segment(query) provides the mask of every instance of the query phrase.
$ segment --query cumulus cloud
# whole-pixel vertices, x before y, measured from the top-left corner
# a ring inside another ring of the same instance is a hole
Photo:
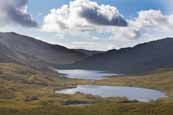
[[[79,47],[85,48],[88,47],[89,49],[102,50],[108,50],[112,48],[119,49],[119,48],[128,47],[132,47],[137,44],[151,41],[161,39],[163,39],[167,37],[173,37],[173,31],[172,33],[173,23],[173,14],[171,15],[165,15],[159,10],[148,10],[144,11],[141,11],[139,12],[137,17],[131,20],[128,20],[128,26],[123,28],[117,27],[102,27],[96,28],[95,34],[91,34],[91,33],[86,34],[86,32],[82,34],[80,32],[78,36],[77,36],[79,39],[79,36],[83,38],[81,41],[85,42],[89,45],[76,44],[75,43],[73,47],[74,47],[80,48]],[[103,35],[102,37],[98,36],[98,35],[102,34]],[[88,39],[85,38],[87,37]]]
[[[167,36],[171,35],[172,31],[173,23],[172,17],[173,15],[165,15],[159,10],[149,10],[145,11],[141,11],[138,13],[138,17],[134,20],[129,21],[129,23],[130,23],[128,28],[125,29],[128,29],[130,33],[133,33],[137,35],[144,36],[148,34],[150,34],[151,37],[157,36],[158,34],[158,37]]]
[[[97,26],[127,26],[127,22],[115,7],[108,5],[100,5],[93,1],[89,0],[74,0],[69,3],[69,5],[64,5],[60,8],[54,9],[53,8],[50,12],[44,19],[43,30],[47,31],[51,31],[56,32],[60,30],[70,29],[81,30],[87,30],[94,29],[96,25]]]
[[[124,47],[133,46],[137,44],[154,40],[162,39],[168,37],[172,37],[173,35],[172,31],[173,25],[173,15],[165,15],[159,10],[147,10],[145,11],[141,11],[138,13],[138,17],[134,18],[136,19],[130,20],[127,22],[129,23],[128,27],[124,28],[112,28],[112,30],[111,30],[113,34],[111,38],[112,42],[116,43],[115,44],[114,49],[115,48],[119,48]],[[118,43],[120,43],[121,41],[121,45],[115,45]]]
[[[30,27],[35,27],[37,26],[37,22],[33,20],[32,16],[31,15],[27,13],[27,4],[28,0],[0,0],[0,19],[1,25],[5,25],[10,23],[15,24],[19,24],[23,26]]]
[[[65,36],[63,36],[64,40],[68,41],[68,43],[64,44],[71,48],[81,48],[99,50],[106,50],[113,49],[113,48],[117,49],[125,47],[131,47],[140,43],[142,43],[160,39],[163,39],[167,37],[173,37],[173,31],[172,33],[173,23],[173,14],[166,15],[164,14],[159,10],[150,10],[140,11],[138,12],[138,16],[133,18],[134,19],[127,20],[128,26],[123,27],[115,26],[109,26],[109,24],[104,24],[108,26],[104,26],[103,27],[104,23],[100,22],[95,23],[95,19],[91,20],[88,20],[87,17],[83,18],[78,18],[78,16],[82,16],[80,12],[76,17],[76,11],[75,13],[71,13],[70,15],[74,15],[69,17],[69,12],[71,12],[69,6],[63,6],[63,8],[59,9],[58,8],[58,13],[60,12],[59,10],[61,10],[64,14],[64,11],[68,11],[65,13],[67,17],[62,16],[61,20],[65,21],[63,22],[59,21],[60,16],[58,15],[57,14],[57,10],[56,10],[51,11],[56,13],[54,15],[50,13],[47,18],[53,21],[48,21],[49,23],[45,29],[50,31],[53,32],[61,33]],[[86,32],[80,31],[75,31],[77,27],[84,28],[90,28],[88,29],[93,31],[84,31]],[[110,13],[104,13],[105,15],[107,14],[107,18],[109,17]],[[71,31],[65,31],[65,29],[71,29]],[[59,30],[63,28],[63,32]],[[69,10],[62,10],[64,9],[68,8],[67,9]],[[52,22],[56,22],[56,24],[54,23],[50,23]]]

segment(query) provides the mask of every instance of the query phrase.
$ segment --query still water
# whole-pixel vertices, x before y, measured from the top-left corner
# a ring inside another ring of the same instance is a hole
[[[106,76],[109,76],[118,75],[116,74],[103,72],[101,71],[85,70],[76,69],[72,70],[74,69],[70,70],[57,70],[59,73],[64,74],[65,77],[70,78],[80,79],[91,80],[97,80],[106,79]]]
[[[136,100],[144,102],[148,102],[152,100],[156,100],[162,97],[166,97],[165,94],[157,90],[148,89],[144,88],[128,87],[112,86],[104,86],[88,85],[79,85],[75,88],[66,89],[59,91],[55,92],[57,93],[68,94],[74,94],[78,92],[86,94],[90,94],[103,97],[126,97],[130,100]]]

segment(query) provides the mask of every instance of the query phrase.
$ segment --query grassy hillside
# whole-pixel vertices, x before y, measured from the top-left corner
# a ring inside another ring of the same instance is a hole
[[[40,72],[27,67],[14,64],[6,63],[1,63],[0,66],[0,96],[1,102],[3,99],[14,100],[12,101],[16,100],[20,101],[26,97],[24,96],[41,94],[42,90],[43,90],[49,86],[52,87],[58,84],[55,78],[50,75],[49,78],[47,75]]]
[[[82,95],[84,94],[78,94],[71,96],[61,95],[55,94],[55,90],[56,90],[68,87],[74,87],[76,81],[75,80],[71,80],[60,77],[60,75],[54,73],[50,73],[46,72],[46,73],[42,72],[23,66],[15,64],[9,63],[1,63],[0,66],[0,108],[3,107],[21,108],[25,108],[37,106],[37,107],[45,103],[49,103],[49,102],[57,104],[63,104],[65,101],[70,100],[89,101],[93,102],[96,98],[92,96]]]
[[[42,85],[56,85],[56,81],[55,77],[51,76],[50,74],[49,78],[46,74],[33,69],[29,68],[28,67],[15,64],[9,63],[0,63],[0,79],[3,80],[25,84],[29,84]]]

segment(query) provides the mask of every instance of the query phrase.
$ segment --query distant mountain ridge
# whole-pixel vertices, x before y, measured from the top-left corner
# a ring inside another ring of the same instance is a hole
[[[92,50],[78,49],[73,49],[73,50],[83,53],[88,56],[92,56],[100,53],[103,53],[105,51],[100,51]]]
[[[88,69],[101,70],[105,71],[109,71],[121,74],[141,73],[145,72],[150,71],[161,68],[172,68],[173,66],[173,38],[164,38],[166,39],[159,40],[141,44],[136,46],[132,48],[125,48],[118,50],[110,50],[110,51],[97,54],[82,60],[74,64],[70,65],[64,66],[64,68],[69,68]]]
[[[12,32],[8,32],[10,33],[0,33],[0,62],[5,62],[5,61],[9,62],[9,61],[28,65],[27,64],[39,67],[44,67],[47,65],[70,64],[71,64],[82,59],[88,57],[85,54],[77,51],[66,48],[62,46],[49,44],[45,42],[26,36],[17,34]]]

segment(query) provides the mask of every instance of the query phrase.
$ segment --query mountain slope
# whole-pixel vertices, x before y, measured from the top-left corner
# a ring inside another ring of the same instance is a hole
[[[76,51],[83,53],[88,56],[91,56],[101,53],[105,52],[103,51],[99,51],[91,50],[79,49],[73,49]]]
[[[16,55],[17,54],[6,47],[6,46],[0,43],[0,62],[4,62],[2,63],[9,62],[17,62],[17,58],[18,59],[20,58]]]
[[[37,66],[41,66],[44,64],[66,64],[70,64],[80,60],[88,56],[80,52],[65,48],[65,47],[60,46],[56,45],[52,45],[35,39],[30,37],[25,36],[14,33],[0,33],[0,54],[1,54],[0,58],[0,62],[2,62],[6,60],[8,62],[9,60],[24,64],[31,64],[35,65],[37,62]]]
[[[98,54],[95,55],[87,58],[72,65],[71,64],[71,68],[91,69],[99,70],[103,70],[110,71],[123,74],[132,73],[139,73],[149,71],[160,68],[168,68],[173,67],[173,39],[171,38],[167,38],[160,40],[151,42],[138,45],[132,48],[126,48],[118,50],[112,50],[104,53]]]

